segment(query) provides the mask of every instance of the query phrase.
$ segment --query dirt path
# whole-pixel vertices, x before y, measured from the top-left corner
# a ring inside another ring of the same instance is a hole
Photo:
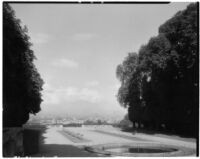
[[[170,138],[170,136],[165,137],[161,136],[154,135],[150,135],[139,133],[134,134],[126,132],[123,132],[118,129],[112,128],[114,127],[108,128],[93,128],[95,127],[88,128],[84,127],[84,128],[79,127],[79,128],[70,127],[66,128],[61,128],[51,126],[53,127],[48,127],[41,137],[40,150],[38,154],[31,155],[31,157],[56,157],[54,156],[61,157],[98,157],[99,155],[85,151],[84,148],[86,146],[90,146],[102,144],[126,144],[149,143],[158,143],[166,145],[183,146],[187,148],[191,148],[195,150],[196,149],[196,145],[195,141],[188,141],[183,138],[179,139]]]
[[[128,138],[134,140],[146,141],[155,142],[163,144],[178,146],[184,146],[184,147],[196,149],[196,143],[195,139],[191,139],[179,137],[176,136],[155,134],[150,135],[143,133],[133,133],[135,134],[128,132],[123,132],[118,129],[102,129],[100,130],[96,130],[96,131],[109,134],[111,135],[118,136],[124,138]]]
[[[31,155],[30,157],[98,157],[98,156],[92,153],[87,152],[82,149],[72,145],[70,140],[67,139],[67,138],[60,134],[57,128],[56,128],[51,127],[47,128],[46,132],[43,133],[41,137],[42,140],[41,140],[39,148],[39,153]]]

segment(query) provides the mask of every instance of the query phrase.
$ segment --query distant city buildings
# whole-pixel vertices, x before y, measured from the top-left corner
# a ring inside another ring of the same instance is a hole
[[[80,127],[86,125],[112,125],[120,123],[121,120],[112,119],[112,118],[109,119],[98,117],[80,118],[81,119],[74,117],[39,117],[31,116],[27,124],[30,125],[38,124],[43,125],[61,125],[67,127],[67,126]]]

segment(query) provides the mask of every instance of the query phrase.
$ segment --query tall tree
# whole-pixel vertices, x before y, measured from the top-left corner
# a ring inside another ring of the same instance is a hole
[[[121,82],[121,86],[119,89],[118,93],[117,98],[119,102],[123,107],[128,108],[128,112],[129,118],[133,123],[135,122],[139,122],[140,120],[140,113],[139,115],[140,107],[140,83],[139,85],[140,77],[138,68],[138,57],[137,53],[129,53],[127,57],[124,59],[123,63],[117,66],[117,70],[116,74],[118,78]]]
[[[177,122],[182,128],[180,129],[186,130],[185,125],[186,126],[191,128],[186,129],[192,132],[196,132],[198,123],[198,106],[199,75],[199,65],[198,61],[199,55],[197,48],[198,42],[197,44],[198,30],[198,15],[197,17],[198,9],[198,3],[192,3],[184,10],[179,12],[172,18],[162,25],[161,25],[158,32],[164,34],[168,38],[170,42],[172,47],[171,51],[176,55],[176,58],[171,61],[171,65],[169,65],[169,69],[174,70],[171,77],[174,84],[172,89],[172,93],[173,97],[171,98],[172,104],[174,108],[173,120]]]
[[[40,111],[40,104],[42,101],[41,94],[43,82],[33,62],[36,58],[31,48],[31,44],[29,40],[30,39],[27,33],[27,28],[20,25],[20,20],[16,18],[15,13],[8,3],[3,3],[3,127],[20,126],[26,122],[29,118],[29,113],[35,114]]]
[[[198,81],[199,73],[197,42],[198,31],[197,24],[197,15],[198,3],[192,3],[184,10],[179,12],[160,27],[158,36],[151,38],[148,43],[140,48],[138,55],[136,53],[137,60],[131,60],[130,55],[125,59],[122,65],[119,65],[117,69],[117,74],[121,82],[121,86],[118,93],[118,100],[124,107],[128,107],[128,111],[129,117],[132,122],[136,121],[144,124],[151,125],[151,128],[156,128],[160,129],[160,126],[164,124],[166,129],[175,131],[181,133],[181,132],[188,133],[191,135],[198,135],[198,91],[199,85]]]
[[[125,107],[127,107],[129,105],[128,96],[127,97],[129,89],[128,91],[128,89],[130,84],[130,81],[132,77],[136,71],[138,63],[138,57],[137,53],[129,53],[127,57],[124,59],[123,63],[117,66],[116,74],[118,79],[121,81],[121,86],[118,93],[118,100],[121,105]]]
[[[143,119],[145,122],[149,122],[158,128],[160,124],[161,124],[165,121],[168,114],[168,108],[167,110],[168,103],[165,97],[167,96],[168,90],[167,83],[169,73],[165,71],[168,65],[168,63],[171,57],[170,54],[171,45],[167,38],[162,34],[161,34],[156,37],[151,38],[147,44],[147,45],[142,46],[140,50],[139,51],[139,66],[143,74],[141,87],[142,91],[142,97],[145,104],[144,106],[144,110]]]

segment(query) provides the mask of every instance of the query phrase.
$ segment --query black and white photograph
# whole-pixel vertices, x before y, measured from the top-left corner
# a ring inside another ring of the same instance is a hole
[[[124,2],[118,1],[11,1],[3,1],[2,6],[2,128],[2,157],[199,157],[199,2],[193,1],[174,2],[170,1],[130,1]]]

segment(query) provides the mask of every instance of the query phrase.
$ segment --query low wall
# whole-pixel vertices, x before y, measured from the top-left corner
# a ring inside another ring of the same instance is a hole
[[[9,157],[20,156],[24,156],[23,141],[23,128],[19,127],[13,127],[11,128],[3,128],[3,157]]]

